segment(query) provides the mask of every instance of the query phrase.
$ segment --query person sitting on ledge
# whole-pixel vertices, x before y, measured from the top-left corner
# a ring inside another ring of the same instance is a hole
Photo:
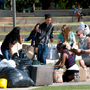
[[[80,8],[80,4],[78,2],[78,4],[74,11],[75,16],[78,17],[78,22],[80,22],[80,18],[83,19],[82,16],[81,11],[82,13],[82,8]]]

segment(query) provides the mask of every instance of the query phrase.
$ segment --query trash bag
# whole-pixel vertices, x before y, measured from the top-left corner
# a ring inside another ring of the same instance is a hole
[[[3,58],[4,59],[3,55],[0,54],[0,62]]]
[[[30,66],[26,66],[22,64],[19,64],[16,68],[24,72],[25,73],[30,77]]]
[[[17,53],[14,53],[11,58],[13,60],[17,63],[16,64],[20,63],[20,59],[21,60],[19,57]]]
[[[27,58],[27,54],[26,56],[25,51],[24,49],[20,49],[19,51],[18,49],[19,54],[19,58]]]
[[[0,68],[8,67],[12,67],[15,68],[16,66],[15,61],[11,60],[3,59],[0,63]]]
[[[59,59],[59,55],[56,48],[52,42],[51,44],[51,48],[49,45],[46,58],[49,59],[56,60],[54,59]]]
[[[17,67],[15,67],[22,71],[26,73],[26,75],[27,73],[29,77],[30,75],[29,71],[30,69],[31,64],[32,66],[33,61],[31,59],[27,58],[23,58],[23,60],[22,58],[18,66],[17,64]]]
[[[15,68],[9,67],[5,67],[7,68],[3,68],[0,74],[0,78],[6,78],[8,82],[7,83],[7,87],[10,88],[24,87],[34,86],[35,85],[32,79],[26,74],[20,70]]]

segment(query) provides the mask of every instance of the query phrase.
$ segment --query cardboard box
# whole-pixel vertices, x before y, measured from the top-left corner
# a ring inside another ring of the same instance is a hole
[[[80,67],[79,69],[79,73],[80,81],[89,81],[90,79],[90,68],[88,67],[84,69]]]

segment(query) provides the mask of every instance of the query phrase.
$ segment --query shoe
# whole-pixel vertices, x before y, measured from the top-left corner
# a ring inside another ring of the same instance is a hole
[[[79,82],[80,78],[79,77],[79,73],[74,73],[74,80],[75,82]]]

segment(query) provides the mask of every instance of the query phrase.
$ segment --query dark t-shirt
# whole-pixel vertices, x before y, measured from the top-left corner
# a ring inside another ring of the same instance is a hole
[[[17,40],[13,40],[13,41],[9,38],[11,37],[7,37],[7,35],[1,46],[1,49],[4,50],[9,50],[9,43],[13,44],[12,45],[12,46],[15,45],[16,41],[17,43]]]

